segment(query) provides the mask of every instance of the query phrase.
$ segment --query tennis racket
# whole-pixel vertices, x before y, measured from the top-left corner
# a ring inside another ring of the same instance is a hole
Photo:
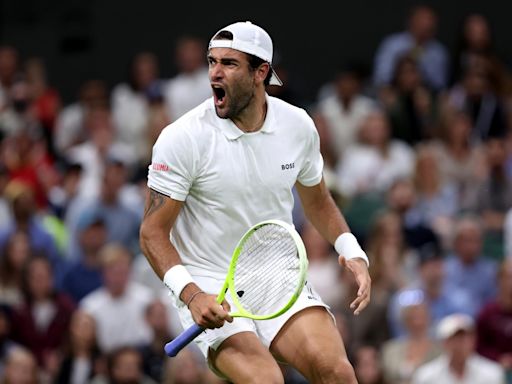
[[[229,313],[233,317],[244,317],[256,320],[263,320],[275,318],[287,311],[295,303],[305,284],[308,263],[305,248],[300,236],[292,226],[282,221],[276,220],[269,220],[257,224],[250,228],[242,237],[234,250],[228,272],[223,286],[217,297],[217,303],[222,303],[228,290],[234,304],[235,311]],[[165,351],[167,355],[172,357],[177,355],[179,351],[196,338],[205,329],[195,324],[165,345]]]

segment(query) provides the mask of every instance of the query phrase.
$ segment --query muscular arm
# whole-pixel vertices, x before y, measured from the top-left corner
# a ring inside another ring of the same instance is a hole
[[[323,180],[317,186],[307,187],[296,182],[296,189],[299,194],[305,214],[308,219],[325,239],[334,244],[339,235],[345,232],[350,232],[349,227],[333,199]],[[350,305],[356,315],[360,313],[368,304],[370,299],[371,281],[365,260],[361,258],[354,258],[348,259],[344,257],[347,255],[339,255],[339,263],[349,269],[353,274],[359,287],[356,299]]]
[[[323,237],[333,244],[338,236],[344,232],[349,232],[350,230],[344,218],[335,203],[323,180],[319,184],[311,187],[306,187],[299,183],[296,183],[296,189],[299,194],[304,211],[306,216]]]
[[[150,188],[146,200],[144,217],[140,229],[140,242],[141,248],[156,274],[162,279],[167,271],[172,267],[181,263],[181,258],[169,238],[170,232],[184,203],[173,199]],[[222,326],[225,320],[232,322],[232,317],[228,315],[229,306],[225,301],[219,306],[214,295],[198,295],[189,307],[195,322],[205,328],[216,328]],[[190,303],[190,299],[201,289],[194,283],[190,283],[181,290],[180,299],[185,303]]]
[[[144,217],[140,229],[140,244],[143,252],[156,274],[162,279],[166,271],[173,266],[181,263],[180,256],[170,241],[169,235],[172,227],[184,203],[173,199],[150,188],[146,200]],[[183,302],[188,302],[190,296],[199,289],[195,284],[189,284],[182,291],[180,298]]]

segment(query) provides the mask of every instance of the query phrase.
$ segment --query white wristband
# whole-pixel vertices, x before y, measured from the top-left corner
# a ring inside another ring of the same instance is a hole
[[[347,260],[355,258],[360,258],[364,260],[369,267],[369,260],[366,254],[359,244],[356,238],[353,234],[349,232],[345,232],[338,236],[335,242],[334,247],[337,253],[342,256]]]
[[[164,283],[176,297],[180,301],[180,295],[185,286],[190,283],[194,283],[194,281],[189,273],[183,265],[179,264],[170,268],[165,274],[163,280]]]

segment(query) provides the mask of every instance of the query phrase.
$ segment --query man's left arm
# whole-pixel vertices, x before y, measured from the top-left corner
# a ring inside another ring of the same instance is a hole
[[[354,275],[359,288],[356,299],[351,303],[350,307],[354,310],[354,314],[358,315],[368,304],[370,300],[371,284],[371,280],[368,271],[368,259],[365,252],[361,248],[358,243],[356,238],[350,233],[350,229],[343,216],[334,201],[322,178],[320,183],[314,186],[307,187],[297,182],[295,186],[300,197],[305,214],[308,219],[325,239],[327,239],[335,248],[339,255],[339,263],[350,270]]]

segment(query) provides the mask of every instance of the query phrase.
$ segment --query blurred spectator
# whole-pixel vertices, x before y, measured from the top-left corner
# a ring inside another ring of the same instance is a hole
[[[385,384],[386,382],[383,377],[382,368],[379,355],[379,350],[371,346],[362,346],[356,351],[355,356],[354,367],[357,379],[359,384]]]
[[[6,197],[5,193],[5,189],[9,182],[9,178],[8,171],[0,159],[0,233],[7,228],[9,224],[12,220],[12,214],[10,210],[10,205]],[[2,147],[2,143],[0,140],[0,148]],[[0,154],[0,158],[2,157]]]
[[[100,194],[102,181],[104,176],[106,163],[113,159],[118,162],[124,163],[128,166],[132,165],[135,158],[126,145],[116,140],[115,132],[110,109],[103,107],[95,107],[87,111],[84,122],[88,135],[88,139],[80,144],[72,147],[67,151],[66,160],[71,163],[80,164],[82,168],[82,175],[79,187],[79,196],[83,199],[88,199],[95,198]]]
[[[418,62],[421,73],[426,83],[431,89],[439,90],[445,87],[447,83],[449,61],[446,49],[435,37],[437,26],[437,14],[429,5],[418,5],[411,8],[408,18],[407,30],[387,36],[380,44],[375,55],[374,66],[374,84],[379,87],[389,85],[397,62],[402,56],[409,56],[413,58]]]
[[[412,145],[434,136],[437,126],[437,105],[436,94],[429,89],[424,83],[418,64],[414,59],[408,56],[403,56],[397,62],[393,74],[390,87],[383,88],[379,93],[379,98],[386,110],[390,118],[392,135],[395,138],[400,139]]]
[[[4,373],[5,363],[9,354],[14,348],[19,347],[18,344],[13,341],[10,336],[11,326],[11,309],[7,306],[3,304],[0,304],[0,378],[4,377]]]
[[[430,144],[438,160],[439,168],[443,181],[453,183],[457,191],[457,198],[460,212],[466,212],[472,208],[475,202],[478,191],[478,187],[486,173],[486,165],[485,161],[484,150],[481,145],[473,143],[471,139],[472,125],[471,119],[465,112],[459,111],[450,111],[444,116],[440,138],[431,142]]]
[[[69,331],[69,341],[63,350],[64,354],[55,379],[54,384],[86,384],[92,379],[95,374],[95,365],[96,361],[99,357],[99,351],[96,341],[96,330],[94,320],[91,316],[80,310],[76,310],[72,316]]]
[[[309,221],[305,221],[301,233],[306,249],[309,261],[308,272],[308,280],[326,303],[333,308],[339,307],[342,303],[343,293],[343,288],[340,279],[340,274],[337,255],[330,243],[324,239]]]
[[[403,234],[407,246],[413,249],[419,249],[422,245],[438,240],[436,234],[428,227],[409,215],[417,200],[417,197],[413,181],[409,179],[399,179],[391,185],[387,192],[386,198],[386,202],[388,209],[396,213],[401,220]]]
[[[411,296],[412,300],[402,305],[400,313],[405,330],[405,334],[401,337],[394,338],[385,343],[382,348],[382,365],[385,379],[387,383],[400,384],[409,384],[415,370],[421,365],[431,360],[440,354],[441,350],[435,339],[430,334],[430,316],[428,307],[424,301],[424,297],[419,296]]]
[[[431,319],[429,332],[433,335],[433,332],[439,320],[448,315],[463,310],[467,304],[467,302],[459,300],[452,292],[446,289],[446,281],[444,269],[444,255],[442,251],[438,239],[424,244],[418,249],[419,265],[418,279],[413,282],[405,288],[395,293],[391,299],[388,308],[388,321],[393,337],[399,337],[405,334],[405,330],[401,315],[401,310],[404,305],[408,305],[412,302],[424,302],[428,307],[428,311]]]
[[[214,378],[208,371],[205,361],[189,347],[182,349],[177,356],[171,359],[167,359],[165,378],[161,383],[168,384],[190,384],[205,383],[203,384],[212,383],[218,383],[219,380],[212,381],[212,377]],[[207,382],[205,379],[206,377],[210,378]]]
[[[383,299],[381,295],[377,294],[377,299],[372,299],[363,312],[355,317],[350,309],[350,303],[357,294],[358,286],[352,274],[346,269],[342,267],[341,274],[343,300],[334,313],[338,328],[343,337],[346,347],[348,356],[351,358],[355,356],[356,351],[363,346],[370,346],[380,350],[382,344],[391,337],[386,316],[387,306],[387,298]]]
[[[58,115],[55,127],[55,147],[61,154],[65,154],[68,149],[85,141],[90,137],[86,126],[85,118],[90,109],[101,108],[106,108],[108,105],[108,92],[105,83],[101,80],[93,80],[86,80],[80,87],[77,101],[64,107]]]
[[[158,78],[159,74],[159,66],[157,58],[153,53],[147,52],[140,52],[134,58],[131,65],[129,82],[121,83],[114,87],[111,97],[112,103],[112,111],[113,119],[117,134],[117,139],[126,145],[135,156],[137,160],[141,160],[145,154],[147,144],[145,141],[147,137],[146,130],[148,124],[149,112],[149,104],[153,102],[156,98],[162,99],[161,88],[161,83]]]
[[[107,242],[107,232],[105,218],[103,214],[100,210],[91,210],[83,213],[78,222],[77,226],[79,247],[77,255],[70,255],[71,262],[62,279],[62,287],[77,303],[88,294],[101,287],[103,283],[101,269],[100,251]]]
[[[505,384],[505,377],[503,369],[496,363],[480,356],[475,353],[475,329],[473,320],[470,316],[462,314],[453,314],[442,319],[437,328],[437,333],[438,337],[443,343],[444,353],[434,360],[419,367],[414,376],[412,382],[414,384],[437,384],[441,383],[446,384],[464,383],[479,384]]]
[[[4,108],[9,101],[10,88],[14,82],[14,80],[18,74],[19,68],[19,58],[18,51],[14,47],[6,45],[0,45],[0,114]]]
[[[379,111],[373,111],[363,119],[358,134],[358,143],[347,149],[336,171],[338,178],[338,189],[343,196],[351,198],[355,195],[370,193],[376,193],[383,194],[395,180],[407,177],[412,174],[412,165],[414,161],[414,153],[408,145],[400,141],[391,139],[389,122],[385,114]]]
[[[487,259],[482,253],[483,237],[481,224],[477,217],[462,217],[455,222],[452,252],[445,262],[446,284],[446,289],[454,299],[459,300],[465,303],[465,312],[475,317],[484,303],[492,299],[495,295],[497,290],[496,281],[496,263],[492,260]]]
[[[411,208],[407,213],[407,221],[416,225],[422,225],[432,229],[444,241],[448,236],[451,230],[452,221],[459,210],[457,196],[457,191],[451,180],[445,180],[441,175],[439,160],[432,148],[426,145],[422,145],[417,150],[417,154],[414,175],[414,183],[416,190],[416,200]]]
[[[108,374],[106,377],[102,375],[96,375],[89,384],[156,384],[157,383],[144,374],[142,369],[143,363],[142,357],[139,351],[133,347],[125,346],[126,347],[121,347],[111,352],[108,359]]]
[[[501,364],[504,369],[512,376],[512,259],[504,259],[501,264],[497,274],[498,288],[498,292],[496,297],[486,303],[478,315],[477,320],[477,350],[480,354]]]
[[[12,329],[13,339],[31,350],[34,354],[40,366],[49,373],[53,373],[55,359],[68,336],[69,326],[74,305],[70,297],[54,288],[51,266],[46,258],[34,256],[26,263],[23,275],[23,286],[24,300],[23,304],[15,309],[13,313]]]
[[[508,209],[504,218],[504,256],[508,258],[512,259],[512,209]]]
[[[391,295],[417,278],[417,262],[412,251],[408,247],[405,241],[400,218],[394,211],[385,211],[378,214],[372,222],[370,233],[364,247],[371,261],[369,269],[370,275],[372,279],[372,300],[381,301],[386,306],[390,296]]]
[[[61,107],[61,102],[59,92],[48,84],[46,69],[41,58],[30,58],[25,64],[25,70],[29,91],[30,99],[32,103],[32,112],[42,128],[43,134],[46,140],[48,152],[55,156],[54,139],[54,129],[56,120]]]
[[[490,74],[487,66],[472,66],[467,68],[459,82],[454,85],[448,92],[444,98],[444,103],[447,103],[446,107],[467,113],[471,118],[473,126],[473,130],[471,134],[472,140],[477,142],[486,140],[491,137],[501,137],[509,131],[509,121],[508,123],[503,101],[492,87],[490,81]]]
[[[290,81],[290,75],[289,66],[285,64],[281,54],[274,50],[272,65],[273,70],[275,71],[283,83],[281,86],[275,85],[267,85],[267,93],[271,96],[279,98],[291,104],[299,106],[306,107],[304,100],[302,100],[296,81]]]
[[[28,235],[24,232],[13,232],[8,238],[0,255],[0,304],[4,304],[9,306],[14,307],[22,303],[23,299],[22,288],[22,275],[23,267],[26,263],[33,253]]]
[[[151,339],[151,333],[149,327],[145,321],[145,311],[148,305],[154,298],[150,290],[146,287],[130,281],[132,256],[125,247],[115,244],[107,244],[101,251],[101,258],[104,286],[85,296],[80,303],[80,307],[94,318],[97,328],[98,345],[102,353],[108,353],[122,346],[138,346],[149,343]]]
[[[27,234],[30,242],[30,246],[34,251],[45,254],[51,262],[57,283],[59,283],[63,269],[63,262],[54,239],[44,227],[42,224],[41,218],[36,209],[33,192],[31,188],[25,184],[17,181],[11,181],[5,190],[5,194],[11,204],[14,220],[5,231],[0,232],[0,248],[5,246],[8,238],[15,232],[23,232]]]
[[[39,378],[41,378],[35,357],[33,355],[30,351],[22,347],[14,347],[9,353],[5,361],[5,365],[4,374],[0,381],[1,384],[38,384],[45,383]]]
[[[485,15],[477,13],[470,13],[463,18],[458,36],[458,40],[453,52],[452,63],[452,70],[451,83],[453,84],[460,80],[468,68],[481,65],[487,65],[490,72],[492,87],[496,90],[498,95],[503,96],[510,94],[512,84],[511,79],[505,64],[496,50],[495,45],[494,35],[492,34],[490,22]]]
[[[338,69],[334,79],[331,84],[333,89],[327,96],[318,100],[312,114],[314,120],[320,135],[321,151],[328,167],[334,169],[349,147],[357,141],[359,128],[360,126],[375,106],[375,102],[361,93],[361,76],[358,69],[352,65],[347,65]]]
[[[502,138],[489,138],[485,144],[485,149],[487,164],[487,173],[485,178],[479,185],[478,189],[477,200],[474,205],[475,213],[482,217],[483,221],[486,250],[495,258],[501,258],[503,254],[503,234],[506,212],[512,208],[512,180],[507,174],[505,165],[507,156],[506,141]]]
[[[139,251],[139,246],[138,237],[141,215],[136,214],[134,210],[142,210],[142,206],[133,207],[123,202],[121,198],[122,189],[127,186],[128,172],[126,165],[115,159],[111,159],[106,162],[104,172],[101,180],[100,193],[98,197],[94,199],[89,199],[77,200],[73,207],[69,211],[67,218],[67,223],[70,233],[69,255],[77,257],[80,251],[77,249],[78,235],[77,226],[82,217],[90,214],[90,212],[101,212],[107,232],[107,240],[110,242],[116,242],[125,245],[136,255]]]
[[[170,79],[164,89],[164,97],[167,105],[168,113],[172,121],[176,120],[191,109],[212,96],[211,88],[208,75],[208,70],[205,53],[206,49],[204,41],[199,38],[191,36],[183,36],[177,40],[175,51],[175,60],[178,72],[176,76]]]
[[[152,341],[146,345],[143,345],[140,349],[143,359],[143,367],[144,373],[150,377],[156,382],[161,382],[164,377],[164,373],[165,363],[168,357],[165,353],[164,348],[165,344],[172,339],[168,318],[167,307],[159,300],[155,300],[148,305],[145,314],[145,319],[152,332]]]
[[[58,184],[51,188],[48,194],[48,199],[51,211],[53,212],[58,219],[63,220],[66,216],[67,210],[74,200],[79,194],[79,187],[83,169],[81,165],[77,163],[75,164],[71,163],[62,165],[62,174]]]

